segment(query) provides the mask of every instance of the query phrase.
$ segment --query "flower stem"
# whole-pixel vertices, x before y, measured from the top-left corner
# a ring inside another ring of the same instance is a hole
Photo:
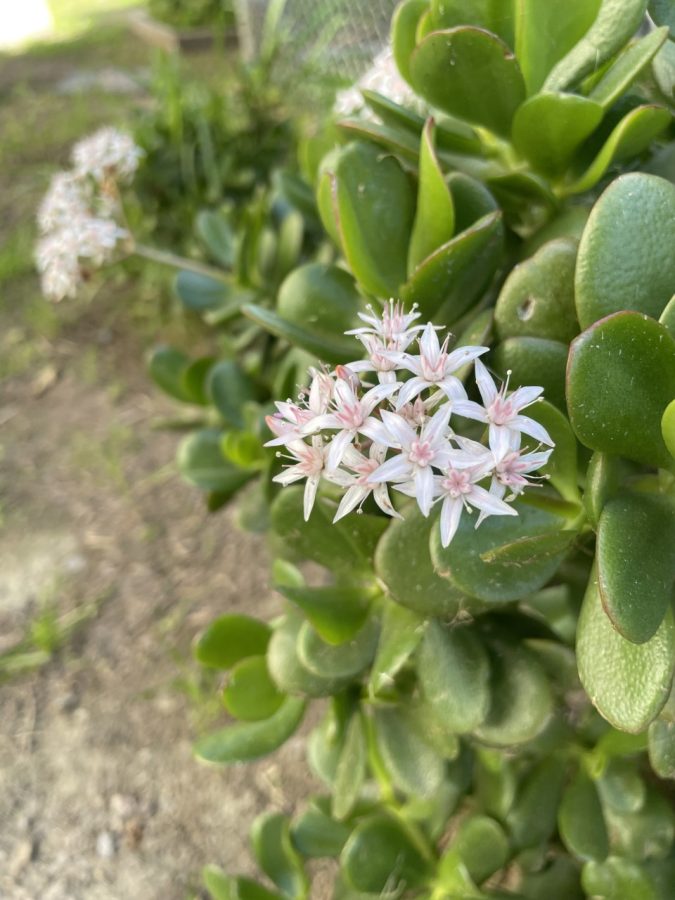
[[[221,281],[226,281],[226,276],[223,271],[214,267],[182,257],[171,252],[135,243],[131,252],[141,257],[158,263],[176,268],[185,270]]]

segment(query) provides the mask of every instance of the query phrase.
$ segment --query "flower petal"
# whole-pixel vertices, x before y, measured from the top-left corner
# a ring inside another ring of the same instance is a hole
[[[543,387],[533,386],[525,386],[517,389],[508,398],[514,408],[518,411],[528,406],[537,400],[543,392]]]
[[[393,457],[386,461],[373,472],[367,479],[368,484],[374,484],[379,482],[407,480],[413,472],[413,467],[404,454],[398,453]]]
[[[510,426],[490,424],[489,429],[489,441],[490,449],[493,454],[496,461],[499,462],[509,453],[519,449],[519,432],[511,428],[513,420],[508,425]],[[514,447],[514,435],[517,440],[518,446]]]
[[[416,498],[420,509],[426,518],[429,514],[433,504],[435,483],[432,468],[428,467],[417,468],[414,475],[414,479],[416,488]]]
[[[445,370],[446,374],[451,374],[459,368],[475,360],[484,353],[488,352],[489,348],[480,346],[465,346],[453,350],[447,357]]]
[[[516,510],[494,494],[477,485],[473,485],[470,493],[466,497],[467,501],[476,508],[489,515],[505,515],[518,516],[517,510]]]
[[[498,396],[498,392],[495,383],[484,364],[478,358],[475,363],[475,379],[484,404],[487,407],[491,405]]]
[[[333,520],[333,524],[355,509],[370,493],[370,489],[365,487],[354,485],[347,490],[339,505]]]
[[[487,423],[488,419],[487,413],[484,407],[474,401],[466,400],[454,400],[452,406],[453,414],[458,415],[485,423]]]
[[[429,383],[421,377],[416,376],[402,384],[396,403],[396,408],[399,409],[412,400],[420,393],[428,387]]]
[[[348,445],[352,443],[355,437],[355,432],[351,430],[344,430],[337,433],[329,444],[326,462],[326,469],[331,470],[336,469],[342,460],[345,451]]]
[[[361,399],[361,407],[363,411],[364,417],[369,416],[375,407],[384,399],[389,397],[399,389],[400,383],[396,381],[393,382],[381,383],[370,389]]]
[[[436,330],[432,324],[428,323],[425,327],[422,335],[419,341],[420,351],[420,355],[431,361],[436,361],[440,352],[440,346]]]
[[[535,438],[539,442],[554,447],[555,445],[546,429],[538,422],[528,417],[517,415],[509,422],[509,427]]]
[[[389,497],[387,488],[385,484],[378,484],[373,491],[373,496],[376,503],[381,510],[389,516],[401,519],[403,518],[394,508]]]
[[[304,510],[304,520],[308,521],[314,504],[320,479],[320,475],[315,475],[308,478],[305,488],[304,495],[303,512]]]
[[[440,520],[441,542],[443,547],[449,546],[458,528],[463,508],[462,501],[458,498],[452,498],[446,495],[442,505]]]
[[[403,448],[409,448],[412,443],[417,437],[417,432],[407,423],[403,417],[397,414],[386,410],[382,410],[381,415],[383,423],[393,439]]]

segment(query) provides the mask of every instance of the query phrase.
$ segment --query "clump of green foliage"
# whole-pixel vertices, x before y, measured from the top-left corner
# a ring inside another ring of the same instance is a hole
[[[675,880],[675,815],[669,781],[675,777],[675,624],[672,607],[675,578],[675,189],[672,183],[673,5],[654,0],[645,28],[646,0],[578,0],[568,3],[404,0],[393,19],[392,45],[399,72],[430,112],[423,116],[370,91],[364,97],[375,118],[345,120],[302,146],[302,167],[333,249],[287,273],[277,288],[228,307],[234,331],[253,323],[257,354],[233,347],[227,362],[166,358],[154,378],[209,411],[210,426],[189,436],[178,455],[185,475],[222,501],[255,479],[243,518],[270,533],[274,585],[284,599],[283,614],[268,625],[250,616],[222,615],[197,639],[195,652],[200,664],[227,673],[221,699],[236,721],[199,740],[195,754],[211,764],[235,764],[273,752],[296,732],[310,704],[321,700],[324,718],[308,739],[308,763],[325,787],[296,817],[267,813],[253,825],[252,848],[271,887],[209,867],[204,879],[215,900],[311,897],[307,862],[324,857],[339,859],[335,900],[370,897],[467,898],[582,898],[670,900]],[[489,368],[516,384],[540,384],[547,398],[532,413],[556,441],[547,469],[550,483],[516,500],[519,517],[492,517],[476,531],[466,515],[449,547],[442,547],[435,524],[404,499],[397,504],[404,519],[390,520],[366,502],[363,514],[332,523],[339,498],[329,481],[323,482],[311,519],[304,522],[302,489],[276,487],[281,461],[264,448],[269,397],[293,397],[307,365],[347,364],[361,355],[357,341],[342,334],[360,324],[357,314],[394,296],[457,335],[457,344],[490,344]],[[313,207],[296,180],[291,187],[307,217]],[[270,246],[279,254],[285,245],[278,232]]]

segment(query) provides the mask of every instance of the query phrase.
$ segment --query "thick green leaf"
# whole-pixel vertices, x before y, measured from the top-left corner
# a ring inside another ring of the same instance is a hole
[[[643,807],[646,799],[646,790],[645,783],[639,773],[637,760],[617,756],[606,759],[604,768],[600,777],[596,782],[602,803],[605,809],[621,814],[638,812]]]
[[[664,896],[660,896],[655,885],[644,868],[637,863],[617,856],[612,856],[602,863],[590,861],[584,866],[582,873],[582,884],[588,896],[599,897],[603,900],[661,900],[666,900]]]
[[[649,465],[672,467],[672,459],[663,440],[661,429],[661,418],[666,407],[675,395],[675,342],[664,326],[644,315],[634,312],[620,312],[603,319],[583,332],[571,345],[567,371],[567,401],[571,424],[579,440],[591,449],[624,457]]]
[[[508,815],[507,822],[514,844],[520,849],[533,848],[549,841],[556,827],[556,820],[567,769],[564,760],[554,754],[538,763],[527,776],[524,784],[520,787],[515,803]]]
[[[350,720],[336,766],[332,805],[332,814],[336,819],[341,820],[348,817],[357,801],[366,776],[367,764],[367,747],[362,716],[356,712]]]
[[[236,718],[246,721],[256,721],[268,718],[276,712],[283,703],[284,697],[270,678],[265,656],[253,656],[239,662],[233,669],[223,693],[223,702],[229,713]]]
[[[404,79],[411,82],[410,59],[416,45],[416,33],[421,17],[428,9],[428,0],[407,0],[398,5],[392,19],[391,36],[392,52],[399,71]]]
[[[557,557],[569,549],[576,536],[576,532],[563,530],[558,532],[554,532],[538,535],[521,537],[485,552],[480,556],[484,561],[491,564],[499,563],[506,566],[521,567],[552,557]]]
[[[449,547],[442,548],[439,533],[434,529],[431,540],[432,560],[437,571],[459,589],[469,595],[490,603],[498,604],[511,602],[538,591],[553,576],[565,554],[564,550],[553,555],[546,555],[542,560],[533,560],[526,567],[516,567],[507,562],[484,562],[483,555],[517,539],[545,535],[558,531],[563,527],[563,522],[559,517],[516,501],[514,506],[518,511],[519,517],[489,517],[476,531],[471,516],[463,516],[458,530]]]
[[[671,113],[662,106],[652,105],[642,105],[630,111],[616,126],[595,158],[583,174],[565,187],[565,193],[569,195],[582,193],[591,189],[602,177],[611,164],[634,158],[647,150],[653,140],[667,128],[671,121]]]
[[[334,194],[342,247],[351,270],[367,292],[386,299],[397,294],[406,277],[408,246],[413,224],[415,201],[411,182],[395,158],[384,154],[370,144],[355,142],[342,149],[334,167]]]
[[[417,668],[419,681],[422,692],[433,712],[450,731],[460,734],[472,731],[484,721],[490,708],[490,670],[488,656],[483,644],[475,632],[469,627],[446,628],[437,620],[432,620],[427,627],[419,652]]]
[[[503,229],[501,212],[494,212],[485,216],[434,252],[417,268],[412,276],[401,288],[401,297],[407,306],[417,303],[422,314],[437,321],[454,322],[471,306],[487,287],[498,265],[503,245]]]
[[[451,28],[458,25],[473,25],[499,36],[509,46],[513,46],[515,13],[512,0],[431,0],[431,15],[434,29]]]
[[[675,779],[675,723],[658,719],[649,725],[649,761],[653,769],[660,778]]]
[[[353,141],[357,140],[364,141],[374,144],[386,151],[417,166],[419,158],[419,138],[406,129],[372,121],[360,117],[353,119],[342,120],[337,123],[340,131],[344,133],[346,139]],[[338,243],[342,243],[341,238]]]
[[[226,422],[236,428],[244,428],[245,422],[243,411],[243,405],[247,402],[255,400],[257,392],[253,383],[234,360],[226,360],[217,364],[210,369],[207,386],[208,394],[213,404]]]
[[[184,353],[170,346],[160,346],[153,351],[148,360],[148,370],[151,377],[160,388],[174,398],[184,402],[194,402],[183,382],[183,375],[190,364],[190,359]]]
[[[202,210],[197,214],[195,225],[197,233],[205,245],[211,257],[225,268],[233,267],[236,257],[236,236],[228,219],[223,213],[209,210]]]
[[[367,515],[346,517],[337,523],[331,522],[336,509],[320,497],[316,502],[309,521],[305,523],[303,515],[303,488],[288,487],[283,489],[274,502],[272,508],[272,525],[275,532],[292,551],[316,562],[335,572],[343,572],[346,578],[371,571],[371,561],[377,542],[388,525],[386,518]]]
[[[662,622],[671,601],[675,579],[675,505],[664,496],[626,493],[610,501],[604,508],[599,521],[596,555],[598,570],[598,585],[603,606],[614,626],[624,637],[635,643],[642,644],[654,636]]]
[[[279,689],[286,693],[316,697],[331,696],[343,688],[352,679],[348,677],[336,678],[325,677],[310,671],[299,660],[297,650],[298,637],[303,624],[302,619],[298,614],[287,616],[275,630],[269,644],[267,655],[267,663],[270,675]]]
[[[458,118],[487,128],[504,137],[509,136],[513,114],[525,98],[525,85],[515,57],[506,44],[493,34],[472,26],[461,26],[429,34],[417,47],[410,60],[410,70],[413,86],[432,105]]]
[[[519,107],[513,119],[512,141],[517,150],[529,160],[535,170],[551,175],[563,171],[570,161],[577,149],[599,124],[603,115],[603,109],[600,104],[579,95],[558,93],[540,93],[532,97]]]
[[[375,558],[375,569],[378,576],[385,584],[389,595],[399,604],[421,615],[436,615],[453,618],[460,608],[462,594],[434,571],[430,556],[429,541],[432,529],[437,528],[435,517],[425,518],[416,507],[407,511],[404,520],[392,520],[378,545]]]
[[[330,816],[330,798],[318,797],[312,799],[307,807],[291,825],[291,837],[294,845],[304,857],[312,858],[335,857],[339,855],[350,833],[350,828]]]
[[[374,709],[374,723],[378,749],[389,775],[397,788],[407,794],[422,797],[433,797],[440,789],[444,779],[445,767],[442,757],[435,752],[416,727],[416,720],[407,713],[404,707]]]
[[[591,523],[596,527],[605,504],[618,492],[621,480],[621,465],[618,458],[605,453],[595,452],[592,456],[587,469],[584,496],[584,507]]]
[[[602,0],[597,16],[588,30],[581,38],[551,70],[543,85],[544,90],[558,91],[575,84],[586,75],[596,70],[607,60],[620,50],[636,31],[641,22],[647,7],[647,0]]]
[[[425,627],[423,615],[392,602],[388,602],[384,605],[381,632],[376,655],[372,666],[368,688],[370,694],[373,698],[385,692],[393,685],[395,676],[406,663],[421,641]]]
[[[318,726],[312,730],[307,741],[307,758],[312,772],[329,786],[333,792],[336,773],[344,741],[344,731],[335,714],[335,703],[328,709]]]
[[[485,346],[491,344],[493,331],[493,309],[485,309],[472,318],[460,332],[456,340],[455,348],[467,346]],[[464,382],[469,377],[473,369],[473,363],[468,363],[454,371],[455,376]]]
[[[432,875],[431,854],[405,823],[392,815],[378,813],[361,821],[348,840],[341,855],[341,868],[347,883],[357,891],[373,894],[395,894],[400,885],[409,889],[423,886]]]
[[[500,820],[505,819],[515,800],[518,784],[512,759],[500,751],[478,746],[476,753],[474,776],[477,797],[483,809],[491,815]]]
[[[360,301],[354,280],[350,274],[337,266],[312,263],[297,268],[285,279],[278,292],[277,311],[281,317],[295,325],[310,331],[329,341],[334,336],[342,337],[343,333],[357,323],[356,314],[360,307]]]
[[[324,335],[312,329],[297,325],[281,317],[276,313],[264,307],[250,304],[246,304],[242,309],[243,314],[265,330],[308,352],[322,361],[333,363],[343,363],[359,352],[355,339],[339,334]]]
[[[303,624],[298,635],[297,651],[300,662],[311,672],[324,678],[344,679],[355,677],[372,662],[377,648],[379,629],[377,622],[371,618],[353,638],[343,643],[336,645],[324,642],[308,621]]]
[[[577,243],[573,239],[559,238],[543,245],[532,257],[520,263],[512,269],[501,290],[495,309],[495,325],[500,338],[521,336],[534,337],[569,343],[579,332],[575,306],[574,279],[577,251]]]
[[[266,623],[248,616],[239,614],[231,614],[218,617],[196,638],[193,649],[194,656],[199,663],[207,667],[222,669],[228,669],[241,660],[263,654],[269,643],[271,631]]]
[[[186,308],[196,312],[206,312],[219,309],[224,306],[229,306],[228,301],[233,298],[232,288],[224,281],[196,272],[182,270],[177,274],[174,284],[175,293]]]
[[[577,636],[577,656],[581,681],[589,697],[598,710],[615,728],[636,734],[644,730],[657,715],[667,700],[670,691],[675,663],[675,628],[672,612],[668,611],[656,634],[647,643],[635,644],[627,640],[616,631],[602,607],[597,585],[597,576],[594,570],[589,581],[579,620]]]
[[[214,365],[215,359],[210,356],[200,358],[189,364],[182,374],[181,381],[186,393],[190,398],[193,403],[205,406],[209,404],[209,398],[207,390],[207,380],[210,372]]]
[[[580,242],[575,280],[577,310],[582,327],[586,328],[602,317],[621,310],[636,310],[658,319],[672,295],[675,282],[675,260],[671,249],[675,244],[675,186],[659,177],[642,173],[630,173],[615,180],[594,206]]]
[[[484,184],[476,178],[459,171],[452,171],[447,177],[447,183],[452,196],[455,213],[455,230],[458,234],[468,229],[485,216],[500,209],[494,197]],[[437,128],[437,139],[440,139],[442,132],[439,124]]]
[[[251,842],[256,859],[262,870],[281,890],[287,897],[299,900],[308,896],[309,884],[301,859],[292,844],[289,821],[285,816],[279,813],[264,813],[255,820],[251,829]]]
[[[591,26],[597,14],[601,0],[567,0],[561,3],[548,0],[518,0],[516,7],[518,15],[515,20],[515,50],[529,93],[533,94],[539,91],[552,67],[575,46]]]
[[[549,477],[552,484],[565,500],[571,503],[580,503],[580,498],[577,480],[577,443],[568,420],[558,409],[546,401],[542,400],[533,405],[528,411],[530,416],[544,426],[554,442],[555,447],[546,466],[541,469],[540,473]]]
[[[637,860],[644,860],[650,858],[664,858],[671,851],[675,834],[675,814],[668,799],[657,791],[649,789],[644,805],[638,810],[631,813],[621,812],[611,808],[606,811],[608,826],[611,836],[612,853]]]
[[[339,644],[352,639],[363,626],[368,614],[369,605],[372,595],[363,588],[340,585],[321,587],[289,586],[277,585],[277,590],[301,609],[315,630],[323,640],[330,644]]]
[[[564,412],[566,411],[565,392],[565,376],[568,353],[568,345],[558,341],[535,337],[510,337],[500,343],[494,353],[495,370],[505,377],[510,370],[512,385],[538,385],[544,388],[544,398]]]
[[[453,238],[455,218],[453,201],[436,156],[434,145],[434,120],[430,118],[425,127],[421,139],[417,204],[413,229],[408,250],[408,273],[412,274],[415,270],[429,255]]]
[[[473,732],[478,739],[488,744],[499,747],[507,747],[531,741],[544,729],[552,713],[553,700],[548,680],[535,655],[523,647],[517,648],[503,645],[496,648],[491,657],[491,704],[487,719]]]
[[[628,88],[641,72],[649,63],[664,43],[668,35],[668,29],[664,27],[654,30],[626,48],[599,81],[595,85],[589,95],[589,99],[598,103],[606,110],[626,92]]]
[[[673,337],[675,338],[675,294],[666,305],[659,318],[659,322],[665,326]]]
[[[224,495],[231,495],[250,479],[251,473],[240,469],[228,462],[224,457],[221,450],[222,433],[216,429],[203,429],[190,435],[181,442],[177,454],[177,465],[182,476],[188,481],[203,490],[214,491]]]
[[[207,762],[226,764],[253,760],[276,750],[296,731],[302,719],[306,705],[303,699],[289,696],[274,715],[262,721],[249,723],[237,723],[198,740],[194,749],[197,757]]]
[[[663,438],[665,444],[672,457],[675,459],[675,400],[673,400],[666,408],[663,414],[661,422],[661,426]]]
[[[471,878],[476,884],[480,884],[503,867],[508,861],[510,854],[509,841],[501,826],[492,818],[482,815],[473,815],[463,821],[451,845],[452,850],[456,852],[466,867]]]
[[[541,898],[555,898],[561,900],[584,900],[585,895],[581,887],[579,870],[573,861],[567,856],[557,856],[541,870],[525,873],[519,889],[526,900],[541,900]]]
[[[558,824],[561,837],[568,850],[578,859],[603,861],[609,853],[609,838],[599,796],[594,783],[583,770],[580,770],[564,792],[558,816]]]

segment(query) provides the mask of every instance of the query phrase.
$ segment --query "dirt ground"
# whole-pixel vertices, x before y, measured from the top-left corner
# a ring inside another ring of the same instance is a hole
[[[275,613],[279,601],[270,593],[263,539],[237,531],[230,511],[208,516],[198,491],[182,483],[172,464],[177,435],[155,430],[156,417],[175,411],[150,385],[141,361],[153,329],[145,317],[139,330],[137,300],[128,284],[105,290],[88,304],[52,310],[40,299],[30,265],[0,259],[0,457],[0,657],[47,621],[63,644],[45,664],[0,683],[0,899],[5,900],[186,900],[200,895],[199,868],[212,861],[233,872],[254,872],[248,849],[248,824],[262,808],[292,810],[294,799],[309,792],[302,740],[294,739],[276,756],[255,765],[221,769],[199,765],[191,756],[191,740],[209,724],[205,701],[213,696],[189,658],[190,639],[216,615],[229,610]],[[0,213],[0,237],[21,250],[32,235],[27,217],[45,183],[45,150],[32,168],[5,171]],[[144,304],[160,306],[168,288],[164,282],[144,286]],[[8,191],[22,192],[23,212],[8,206]],[[42,84],[24,90],[49,90],[42,63],[35,69]],[[13,88],[0,114],[10,116]],[[83,619],[73,631],[62,624],[69,619]]]

